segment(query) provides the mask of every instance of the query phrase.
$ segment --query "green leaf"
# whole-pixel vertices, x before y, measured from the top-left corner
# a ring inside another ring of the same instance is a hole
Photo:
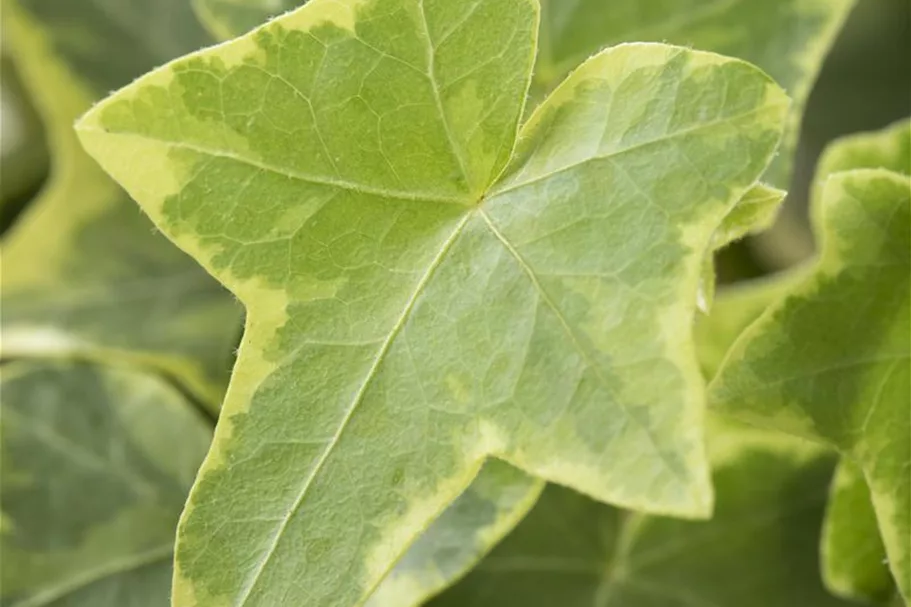
[[[189,56],[152,73],[97,106],[77,126],[84,145],[139,201],[158,226],[237,294],[247,307],[247,328],[216,436],[184,515],[178,542],[175,605],[297,603],[341,606],[362,601],[411,542],[470,482],[487,456],[497,456],[533,474],[625,506],[685,516],[706,516],[712,502],[702,443],[702,385],[689,332],[702,260],[717,226],[765,168],[776,147],[788,100],[765,75],[743,62],[665,45],[625,45],[598,55],[579,68],[516,134],[534,53],[537,7],[531,0],[486,0],[477,6],[416,0],[316,1],[238,40]]]
[[[670,0],[641,0],[634,2],[619,0],[543,0],[539,50],[532,88],[532,99],[540,99],[557,84],[576,64],[600,49],[624,42],[659,41],[710,51],[743,59],[760,67],[785,89],[793,100],[782,150],[765,177],[770,183],[782,187],[789,186],[794,147],[807,98],[826,54],[855,0]]]
[[[531,89],[531,109],[550,92],[581,62],[602,49],[626,42],[656,41],[701,49],[746,60],[762,68],[785,89],[793,100],[784,148],[767,175],[770,182],[783,187],[789,185],[794,147],[807,98],[827,52],[856,0],[687,0],[542,0],[539,44]],[[305,0],[195,0],[195,5],[203,20],[216,36],[225,40],[241,35],[270,18],[304,4]]]
[[[885,605],[890,595],[895,592],[886,561],[883,544],[877,528],[870,492],[860,471],[846,459],[841,465],[834,485],[823,536],[823,576],[831,589],[846,596],[861,598]],[[836,172],[851,169],[883,167],[904,174],[911,174],[911,120],[902,120],[878,132],[856,134],[841,138],[829,146],[820,159],[814,189],[817,205],[827,177]]]
[[[82,363],[20,363],[4,364],[0,395],[2,450],[0,552],[2,558],[0,602],[8,607],[162,607],[168,604],[174,531],[184,501],[212,434],[204,420],[177,391],[153,376],[122,368],[108,368]]]
[[[821,194],[826,180],[834,173],[847,170],[869,168],[882,168],[906,175],[911,174],[911,118],[896,122],[880,131],[853,134],[838,139],[826,148],[819,161],[815,178],[814,190],[817,195]],[[817,200],[816,205],[822,204]]]
[[[420,605],[469,571],[497,542],[517,525],[534,504],[544,487],[544,482],[492,458],[485,464],[469,487],[416,541],[383,581],[367,602],[367,607],[404,607]]]
[[[205,35],[177,24],[193,18],[181,0],[154,3],[107,0],[111,10],[137,31],[135,40],[104,16],[104,5],[85,1],[26,0],[19,5],[4,2],[4,27],[21,74],[45,122],[52,150],[52,174],[45,188],[3,240],[2,357],[78,357],[124,360],[151,366],[177,378],[214,408],[223,392],[233,348],[239,332],[239,310],[232,298],[188,257],[166,241],[138,211],[127,195],[99,169],[80,147],[71,124],[95,99],[115,85],[123,84],[154,64],[201,44]],[[167,29],[170,35],[144,39]]]
[[[710,400],[717,408],[752,422],[823,441],[836,447],[860,467],[868,483],[892,571],[906,600],[911,594],[911,485],[907,472],[911,462],[911,370],[908,363],[911,352],[911,229],[911,179],[886,170],[864,169],[833,174],[826,180],[816,212],[817,233],[822,240],[822,252],[813,274],[765,313],[741,335],[711,385]]]
[[[535,507],[518,528],[462,581],[429,605],[433,607],[456,606],[489,607],[694,607],[705,606],[770,607],[848,607],[848,603],[827,595],[818,578],[818,535],[833,458],[822,449],[802,441],[729,424],[714,423],[710,438],[717,502],[714,518],[706,522],[690,522],[633,513],[601,504],[567,489],[550,484]]]
[[[842,459],[833,482],[822,533],[822,573],[827,586],[839,595],[885,605],[895,593],[895,585],[888,568],[885,550],[880,535],[869,489],[862,471],[847,459]]]

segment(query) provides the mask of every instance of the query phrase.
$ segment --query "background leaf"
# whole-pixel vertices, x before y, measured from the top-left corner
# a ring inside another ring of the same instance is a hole
[[[228,296],[197,264],[157,234],[128,197],[80,148],[71,124],[95,99],[113,86],[121,85],[156,64],[207,41],[201,30],[186,23],[193,22],[193,15],[180,0],[151,4],[124,0],[85,1],[25,0],[20,5],[5,1],[3,27],[9,38],[16,63],[46,125],[52,150],[51,176],[45,188],[2,239],[2,354],[3,358],[79,356],[102,360],[128,360],[164,371],[180,381],[215,410],[220,400],[239,330],[239,309]]]
[[[888,568],[888,561],[878,527],[869,489],[862,471],[848,459],[843,458],[839,464],[832,486],[822,534],[822,573],[827,586],[839,595],[885,605],[890,601],[895,593],[895,585]]]
[[[741,335],[712,384],[710,398],[720,409],[752,422],[820,440],[837,447],[861,467],[870,489],[891,568],[907,600],[911,581],[911,556],[907,540],[911,532],[911,484],[906,473],[911,461],[911,373],[908,362],[911,340],[909,282],[911,257],[911,183],[908,178],[885,170],[858,170],[834,174],[826,180],[817,209],[817,233],[825,239],[815,273],[784,299],[775,304]]]
[[[827,595],[818,580],[817,539],[833,458],[820,448],[803,442],[714,420],[710,441],[718,503],[712,521],[690,522],[643,515],[612,508],[555,485],[548,486],[535,508],[510,536],[456,586],[431,603],[432,607],[471,605],[475,607],[545,606],[586,607],[693,607],[697,606],[780,607],[835,607],[850,604]]]
[[[9,607],[163,607],[168,604],[174,531],[184,500],[212,435],[207,424],[179,393],[156,378],[131,370],[80,363],[26,363],[4,364],[0,394],[2,450],[0,553],[3,561],[1,603]]]
[[[470,6],[392,0],[340,3],[316,1],[246,37],[189,57],[150,74],[95,108],[79,125],[82,143],[135,195],[160,226],[233,289],[248,307],[248,327],[215,442],[186,511],[178,543],[177,604],[230,600],[253,605],[295,599],[318,605],[360,601],[423,528],[466,487],[487,454],[615,502],[663,512],[704,516],[711,500],[701,448],[702,387],[688,333],[666,328],[692,321],[700,266],[716,227],[761,173],[776,147],[787,99],[762,73],[744,63],[662,45],[628,45],[587,62],[524,127],[510,166],[494,187],[490,185],[508,159],[531,62],[535,25],[533,5],[524,0],[493,0]],[[342,586],[337,571],[351,572]],[[144,158],[141,172],[130,159]]]

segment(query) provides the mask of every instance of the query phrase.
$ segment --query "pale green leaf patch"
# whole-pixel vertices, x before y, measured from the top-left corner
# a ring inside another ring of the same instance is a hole
[[[97,106],[77,126],[85,148],[136,198],[165,234],[201,262],[246,304],[248,324],[216,437],[181,522],[174,594],[176,605],[356,604],[365,600],[409,545],[469,484],[487,457],[498,457],[527,472],[624,506],[684,516],[707,516],[712,502],[702,443],[703,394],[690,331],[702,262],[718,227],[773,157],[788,104],[785,94],[757,69],[739,61],[666,45],[626,45],[600,53],[575,71],[517,132],[535,51],[538,5],[530,0],[484,0],[476,6],[426,0],[315,1],[239,39],[189,56],[151,73]]]
[[[4,359],[16,357],[74,357],[132,362],[162,371],[175,378],[214,409],[223,392],[240,323],[239,310],[231,296],[155,230],[125,193],[80,148],[72,124],[105,90],[122,84],[152,66],[196,46],[207,39],[198,28],[186,33],[179,27],[155,46],[155,55],[133,40],[125,50],[122,30],[109,31],[105,22],[86,1],[65,3],[29,0],[17,4],[3,0],[4,26],[17,66],[45,124],[52,150],[51,174],[44,189],[3,239],[2,324],[1,353]],[[193,16],[186,7],[180,14],[176,2],[157,3],[158,18],[145,21],[153,31],[168,24],[165,14],[179,21]],[[138,28],[145,7],[136,15]],[[95,41],[90,45],[78,42],[85,39]]]
[[[0,555],[2,559],[0,600],[9,607],[65,606],[70,607],[161,607],[168,604],[175,530],[180,511],[212,435],[208,424],[180,393],[156,377],[123,368],[109,368],[83,363],[19,363],[4,365],[0,393],[0,433],[2,449]]]
[[[864,169],[837,173],[827,177],[814,214],[822,251],[813,273],[786,297],[774,304],[740,336],[711,385],[710,400],[722,411],[756,423],[833,445],[858,465],[867,481],[892,572],[906,600],[911,590],[911,481],[907,473],[911,462],[911,323],[911,286],[911,179],[883,169]]]

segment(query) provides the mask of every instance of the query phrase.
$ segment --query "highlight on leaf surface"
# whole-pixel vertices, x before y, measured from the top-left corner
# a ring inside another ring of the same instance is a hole
[[[517,132],[535,51],[538,5],[530,0],[485,0],[477,6],[414,0],[313,1],[240,39],[190,55],[149,74],[95,107],[77,126],[88,151],[136,198],[160,229],[216,276],[247,305],[247,327],[214,442],[185,510],[178,539],[175,604],[274,604],[277,600],[341,606],[363,601],[416,537],[470,482],[487,457],[498,457],[532,474],[628,507],[689,517],[708,515],[712,494],[702,447],[703,390],[689,331],[703,259],[722,220],[764,171],[776,148],[788,103],[784,93],[757,69],[740,61],[666,45],[636,44],[609,49],[583,64]]]
[[[110,25],[102,6],[87,0],[3,0],[3,28],[17,68],[45,124],[51,150],[51,171],[47,184],[3,238],[2,316],[0,354],[4,358],[55,358],[76,356],[102,361],[128,361],[168,373],[216,411],[223,390],[240,324],[239,310],[230,296],[187,256],[158,234],[129,198],[78,145],[72,123],[101,95],[168,59],[198,47],[208,40],[182,0],[171,0],[153,3],[119,0],[116,10],[133,29],[128,31]]]
[[[504,605],[580,607],[693,607],[701,605],[749,607],[847,607],[853,604],[827,594],[818,577],[818,535],[834,458],[828,451],[804,441],[716,420],[710,425],[709,446],[713,464],[717,503],[712,520],[696,522],[648,516],[611,507],[559,486],[549,485],[533,510],[506,539],[463,580],[431,603],[428,607],[500,607]]]
[[[17,362],[4,365],[0,389],[0,440],[2,447],[0,483],[0,560],[0,603],[13,607],[63,606],[70,607],[161,607],[168,604],[176,523],[197,468],[209,444],[211,429],[182,395],[157,378],[132,370],[69,362]]]
[[[906,601],[911,594],[911,480],[907,473],[911,460],[911,324],[911,178],[884,169],[862,169],[836,173],[826,179],[815,210],[816,231],[821,241],[821,254],[813,272],[786,297],[773,305],[739,337],[713,382],[709,401],[720,410],[753,423],[818,440],[836,447],[859,467],[868,485],[891,570]],[[827,570],[833,573],[838,563],[826,563]]]

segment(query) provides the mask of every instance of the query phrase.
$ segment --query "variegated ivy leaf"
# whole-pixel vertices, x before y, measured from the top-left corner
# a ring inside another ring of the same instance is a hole
[[[601,49],[625,42],[659,41],[712,51],[750,61],[766,71],[787,91],[793,100],[785,148],[767,177],[776,185],[788,186],[792,160],[792,151],[806,100],[826,53],[856,0],[636,0],[542,0],[538,50],[531,89],[532,99],[529,110],[544,98],[578,64]],[[270,18],[304,4],[305,0],[194,0],[202,18],[217,36],[225,39],[241,35]],[[469,5],[475,10],[483,4],[483,0],[476,0]]]
[[[823,577],[828,587],[838,594],[876,604],[888,604],[895,593],[895,584],[887,566],[888,560],[878,527],[869,489],[862,471],[848,459],[841,459],[832,486],[823,528],[821,547]]]
[[[702,388],[689,331],[703,256],[724,217],[764,170],[776,147],[788,99],[762,72],[742,62],[667,45],[625,45],[586,61],[516,134],[534,55],[538,5],[531,0],[483,0],[479,6],[427,0],[316,0],[236,41],[179,60],[139,80],[93,109],[78,126],[83,144],[136,198],[164,231],[237,294],[247,307],[247,328],[213,448],[204,465],[179,528],[175,605],[306,603],[311,606],[360,603],[425,526],[468,485],[487,456],[498,456],[524,470],[628,507],[687,516],[707,515],[712,499],[702,447]]]
[[[157,378],[131,370],[80,363],[15,363],[4,365],[0,393],[0,433],[2,449],[0,552],[0,603],[9,607],[165,607],[168,603],[176,523],[186,496],[212,435],[208,425],[181,394]]]
[[[823,539],[823,576],[830,588],[844,595],[882,604],[886,604],[894,592],[894,585],[889,575],[882,540],[877,530],[869,491],[862,473],[848,460],[842,462],[833,486]],[[855,134],[839,139],[827,148],[820,160],[813,194],[819,203],[827,179],[835,172],[852,169],[881,167],[905,174],[911,174],[911,120],[903,120],[877,132]]]
[[[907,473],[911,463],[911,290],[911,178],[885,170],[864,169],[829,175],[817,202],[815,222],[823,248],[813,274],[768,310],[740,336],[713,382],[710,397],[719,409],[749,421],[829,443],[857,463],[867,481],[891,569],[906,600],[911,594],[911,480]]]
[[[0,132],[0,161],[4,177],[0,181],[0,232],[5,231],[27,198],[33,194],[46,176],[48,165],[48,154],[42,125],[27,94],[23,90],[13,65],[7,55],[4,43],[0,61]]]
[[[800,440],[733,425],[714,423],[709,439],[718,500],[712,521],[690,522],[644,515],[603,505],[572,491],[550,484],[532,511],[514,531],[460,583],[429,604],[433,607],[711,607],[847,607],[851,604],[826,594],[818,575],[818,539],[827,486],[834,458],[821,448]]]
[[[239,332],[239,310],[230,296],[189,258],[157,233],[124,192],[81,149],[71,125],[97,97],[114,87],[122,85],[149,68],[206,42],[184,0],[151,3],[126,0],[21,0],[17,3],[3,0],[3,27],[16,64],[46,124],[52,155],[51,177],[45,188],[3,240],[2,327],[2,357],[74,355],[96,359],[125,359],[152,366],[178,379],[214,408],[218,405],[230,365],[230,356]]]
[[[860,133],[847,136],[838,139],[827,147],[819,160],[814,186],[815,204],[825,204],[818,200],[824,190],[826,180],[834,173],[848,170],[868,168],[880,168],[911,176],[911,118],[896,122],[879,131]]]

